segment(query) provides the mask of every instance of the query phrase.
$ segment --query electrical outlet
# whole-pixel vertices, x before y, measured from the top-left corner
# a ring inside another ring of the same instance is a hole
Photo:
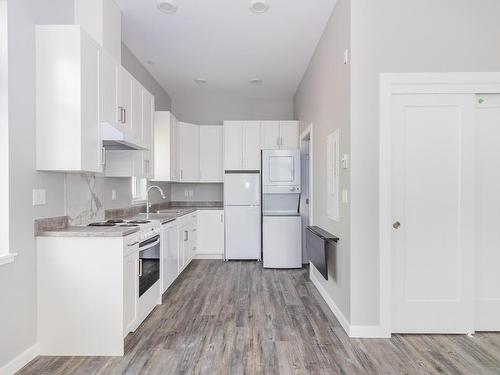
[[[344,169],[348,169],[349,167],[349,158],[347,154],[343,154],[341,160],[341,168]]]
[[[46,203],[46,190],[44,189],[33,189],[32,192],[32,200],[33,206],[40,205],[45,205]]]
[[[193,197],[194,195],[194,190],[190,189],[192,190],[189,190],[189,197]]]
[[[111,197],[112,201],[115,201],[117,198],[117,194],[115,189],[112,189],[111,193]]]
[[[189,192],[186,188],[184,191],[184,196],[187,197],[189,196]]]

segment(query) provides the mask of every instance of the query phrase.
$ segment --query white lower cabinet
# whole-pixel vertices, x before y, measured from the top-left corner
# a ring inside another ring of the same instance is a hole
[[[198,221],[197,230],[197,241],[196,258],[223,258],[224,250],[224,210],[199,210],[197,217]]]
[[[179,247],[178,234],[178,226],[176,221],[162,225],[161,239],[162,247],[162,293],[166,291],[178,276],[179,254],[178,245]]]
[[[183,216],[177,220],[178,224],[177,236],[178,240],[178,274],[180,274],[192,260],[196,251],[197,241],[197,213],[195,212]]]
[[[123,286],[124,286],[123,301],[123,310],[124,322],[123,320],[124,338],[128,333],[133,331],[137,317],[138,284],[138,251],[135,251],[124,257]]]
[[[40,355],[65,356],[124,356],[124,336],[140,324],[137,318],[138,275],[138,235],[135,233],[125,237],[37,237],[37,328],[38,348]]]

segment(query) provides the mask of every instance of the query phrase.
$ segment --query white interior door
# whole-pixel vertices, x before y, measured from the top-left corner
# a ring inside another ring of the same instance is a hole
[[[474,95],[399,95],[393,96],[392,119],[392,213],[394,224],[392,243],[392,332],[413,333],[468,333],[474,331],[474,293],[475,271],[473,261],[475,231],[474,122]]]
[[[500,232],[499,228],[500,218],[500,95],[478,95],[476,115],[477,121],[477,143],[478,211],[477,234],[478,238],[477,247],[477,282],[476,331],[500,331],[500,274],[499,270],[500,260]]]

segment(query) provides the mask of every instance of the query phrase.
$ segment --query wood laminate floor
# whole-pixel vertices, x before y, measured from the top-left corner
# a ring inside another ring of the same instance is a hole
[[[157,307],[137,331],[126,337],[125,357],[38,357],[21,370],[20,374],[265,374],[450,374],[500,374],[500,334],[494,333],[477,334],[473,337],[458,335],[396,335],[391,339],[349,339],[308,278],[308,270],[262,270],[262,263],[209,261],[193,262],[163,297],[163,304]]]

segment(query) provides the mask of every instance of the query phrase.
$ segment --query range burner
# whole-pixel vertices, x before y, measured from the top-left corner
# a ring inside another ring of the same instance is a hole
[[[126,222],[122,219],[110,219],[106,221],[108,222],[106,223],[110,223],[117,224]]]
[[[115,223],[107,222],[96,222],[88,224],[88,226],[99,227],[111,227],[116,225]]]
[[[128,221],[129,224],[147,224],[151,222],[148,220],[131,220],[133,221]]]

